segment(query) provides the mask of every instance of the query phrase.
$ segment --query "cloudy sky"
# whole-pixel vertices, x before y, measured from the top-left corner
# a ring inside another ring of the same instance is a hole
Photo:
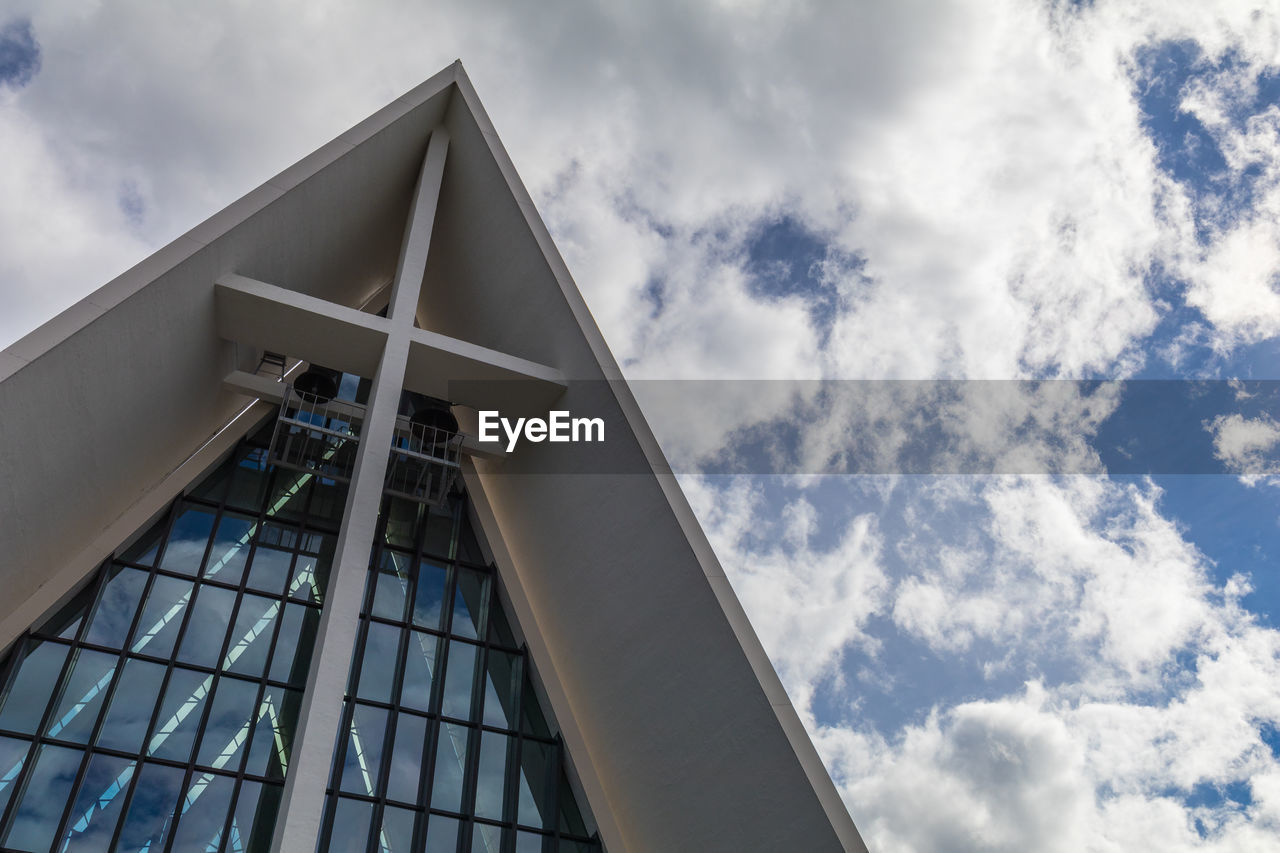
[[[0,0],[0,347],[8,344],[311,150],[460,56],[620,362],[635,380],[709,379],[895,380],[771,386],[773,395],[727,393],[715,424],[663,442],[688,463],[684,485],[864,836],[874,851],[1255,851],[1280,847],[1280,422],[1275,417],[1280,344],[1280,4],[1191,0],[941,0],[574,3],[181,3]],[[757,447],[774,465],[704,465],[727,447]],[[900,465],[920,422],[936,426],[923,466]],[[1143,444],[1170,437],[1174,455],[1142,463]],[[1150,380],[1140,384],[978,380]],[[1212,466],[1177,461],[1189,447]]]

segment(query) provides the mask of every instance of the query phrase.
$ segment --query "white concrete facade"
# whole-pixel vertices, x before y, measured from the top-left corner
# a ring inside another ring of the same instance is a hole
[[[547,702],[561,729],[574,772],[608,851],[833,851],[865,848],[592,319],[459,64],[455,64],[182,237],[0,355],[0,581],[10,593],[0,603],[0,644],[8,645],[38,616],[72,594],[82,578],[185,487],[271,408],[244,373],[264,346],[374,379],[369,421],[352,487],[277,834],[277,850],[313,851],[347,669],[390,432],[388,403],[403,387],[478,407],[544,414],[551,407],[602,417],[609,426],[604,470],[642,473],[567,474],[575,445],[521,444],[514,452],[466,461],[465,480],[508,607],[524,635]],[[388,318],[359,310],[390,287]]]

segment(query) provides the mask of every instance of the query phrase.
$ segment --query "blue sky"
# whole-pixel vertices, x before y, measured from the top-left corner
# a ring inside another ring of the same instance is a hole
[[[805,384],[732,383],[695,423],[649,411],[696,510],[862,833],[874,851],[1266,850],[1280,846],[1280,478],[1275,388],[1280,360],[1280,9],[1243,3],[911,0],[863,3],[440,4],[291,2],[209,8],[7,0],[0,12],[0,345],[6,345],[460,55],[617,358],[635,380],[961,380],[956,386],[925,382],[847,383],[862,392],[813,397]],[[793,455],[747,476],[697,476],[745,434],[780,441]],[[918,412],[948,464],[907,475],[893,467],[909,441],[890,427]],[[819,476],[851,442],[877,462],[874,476]],[[984,383],[1034,379],[1160,381],[1125,385]]]

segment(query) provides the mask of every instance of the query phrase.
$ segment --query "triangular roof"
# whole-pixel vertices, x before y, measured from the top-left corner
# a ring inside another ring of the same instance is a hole
[[[469,465],[466,484],[607,850],[862,850],[863,844],[557,250],[459,63],[454,64],[193,229],[0,354],[0,554],[0,645],[8,645],[39,614],[69,595],[81,578],[225,451],[269,407],[224,385],[223,378],[247,357],[220,334],[215,282],[236,274],[355,309],[367,305],[391,280],[417,174],[433,128],[446,128],[450,141],[418,314],[420,327],[554,369],[570,382],[557,407],[606,417],[607,471],[644,473],[565,474],[565,446],[527,445],[496,466]]]

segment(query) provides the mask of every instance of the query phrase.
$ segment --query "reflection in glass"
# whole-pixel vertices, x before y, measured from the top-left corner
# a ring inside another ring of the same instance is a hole
[[[269,593],[280,594],[285,588],[286,582],[290,577],[290,569],[293,557],[292,552],[259,545],[254,553],[247,583],[249,587]]]
[[[227,850],[248,853],[266,853],[269,849],[283,786],[275,785],[265,785],[247,779],[241,783],[228,836]]]
[[[446,716],[462,719],[471,719],[472,697],[477,655],[477,647],[461,641],[453,640],[448,643],[448,659],[441,705],[441,713]]]
[[[328,582],[330,564],[329,559],[300,554],[296,559],[288,589],[289,597],[297,600],[322,604],[324,591]]]
[[[220,518],[204,574],[205,578],[214,578],[227,584],[238,585],[242,579],[249,552],[250,541],[257,528],[257,522],[251,517],[228,513]]]
[[[104,701],[106,691],[114,675],[118,659],[116,655],[87,650],[81,650],[76,653],[65,685],[46,732],[47,737],[87,744],[93,726]]]
[[[446,569],[423,561],[419,566],[416,582],[416,591],[413,614],[414,625],[437,630],[441,628],[445,584],[447,577]]]
[[[53,845],[63,811],[69,798],[83,754],[82,750],[43,744],[38,751],[31,774],[27,781],[13,819],[3,841],[4,847],[22,850],[47,850]]]
[[[426,839],[425,853],[456,853],[461,822],[456,819],[441,815],[431,814],[428,820]]]
[[[117,649],[123,648],[139,602],[143,594],[148,574],[144,571],[113,565],[90,622],[85,638],[86,643]]]
[[[231,632],[231,642],[222,663],[223,668],[235,673],[256,677],[260,677],[265,669],[277,615],[281,607],[280,600],[246,593],[241,599],[235,623]]]
[[[409,572],[411,559],[406,555],[390,551],[384,551],[382,561],[376,576],[376,584],[372,606],[372,613],[381,618],[403,621],[408,593]]]
[[[456,587],[453,606],[453,614],[450,630],[452,634],[472,639],[483,636],[483,622],[487,593],[488,579],[486,574],[476,571],[459,567],[456,571]]]
[[[69,649],[66,645],[29,639],[24,648],[25,655],[7,693],[0,702],[0,728],[24,734],[33,734],[41,720]]]
[[[516,835],[516,839],[515,853],[542,853],[543,849],[543,836],[538,835],[522,831],[517,831]]]
[[[503,804],[508,752],[512,745],[507,735],[486,731],[481,733],[480,750],[476,780],[475,811],[476,816],[502,821],[504,814]]]
[[[410,630],[408,637],[401,695],[401,703],[404,707],[424,711],[430,710],[431,697],[436,669],[437,638],[425,632]]]
[[[153,851],[162,850],[167,839],[180,796],[184,773],[182,769],[160,765],[144,763],[137,780],[127,814],[122,827],[117,849],[124,851]]]
[[[393,497],[388,499],[384,540],[390,545],[411,549],[415,543],[415,532],[418,521],[426,508],[418,502]]]
[[[175,666],[171,674],[160,709],[154,733],[149,741],[147,755],[186,762],[190,756],[203,706],[212,686],[213,676]]]
[[[502,853],[502,839],[506,836],[506,831],[499,827],[477,823],[473,827],[472,844],[471,849],[472,853]]]
[[[169,571],[194,576],[199,572],[213,527],[214,511],[201,506],[185,504],[174,522],[159,567]]]
[[[395,676],[398,670],[398,651],[401,629],[380,623],[368,622],[364,653],[361,660],[359,684],[356,692],[359,697],[382,702],[392,702]]]
[[[130,651],[157,657],[167,657],[172,654],[184,613],[193,592],[192,582],[163,576],[155,576],[138,624]]]
[[[378,838],[379,842],[378,853],[408,853],[411,848],[415,817],[415,812],[408,810],[387,805],[384,809],[381,831]]]
[[[0,736],[0,814],[2,814],[13,794],[19,774],[22,770],[29,747],[28,742],[14,738]]]
[[[256,711],[247,772],[270,778],[283,778],[286,773],[302,695],[300,691],[274,687],[267,687]]]
[[[108,849],[122,810],[124,794],[133,775],[136,764],[134,760],[95,753],[91,758],[82,784],[70,811],[68,825],[58,849],[64,853],[75,851],[94,853]]]
[[[256,683],[228,677],[218,679],[202,737],[197,757],[197,764],[218,770],[237,771],[248,740],[257,698],[258,687]]]
[[[135,753],[141,748],[151,716],[159,696],[165,669],[164,665],[130,658],[126,663],[115,690],[98,738],[98,745],[106,748]]]
[[[424,769],[422,764],[428,726],[427,719],[411,714],[403,713],[397,716],[395,738],[387,789],[387,798],[407,803],[416,803]]]
[[[212,667],[217,664],[232,612],[235,607],[236,595],[234,591],[202,584],[197,590],[178,657],[180,661],[201,666]]]
[[[450,723],[441,723],[439,729],[439,737],[437,745],[430,804],[432,808],[456,812],[461,810],[462,789],[467,756],[469,731],[466,727]]]
[[[173,851],[196,851],[217,850],[222,838],[223,827],[230,805],[234,783],[232,778],[218,774],[195,772],[180,804],[180,813],[172,847]]]
[[[319,620],[319,610],[290,603],[285,605],[283,622],[280,629],[272,659],[269,674],[271,680],[301,685],[305,680]]]
[[[330,836],[329,849],[335,851],[361,851],[365,849],[372,817],[373,804],[367,802],[346,798],[339,798]]]
[[[342,778],[342,790],[371,796],[376,795],[376,785],[381,766],[387,714],[384,710],[356,703],[348,733]]]

